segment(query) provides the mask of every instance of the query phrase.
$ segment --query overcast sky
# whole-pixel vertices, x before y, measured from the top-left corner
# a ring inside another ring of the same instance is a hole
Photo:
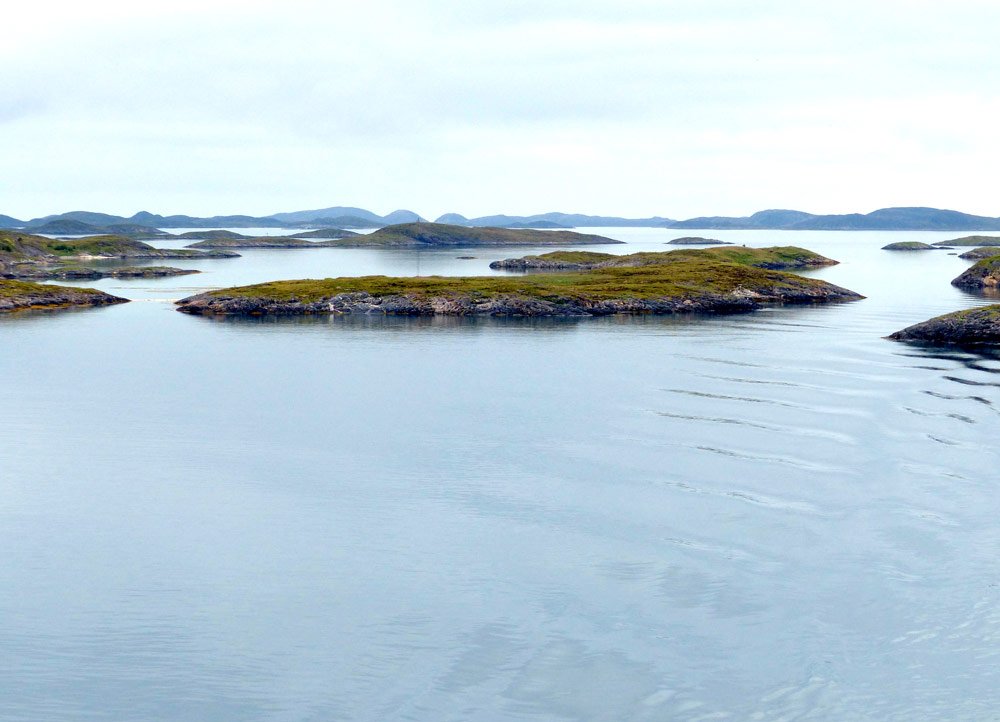
[[[992,180],[1000,158],[997,128],[1000,105],[1000,2],[921,2],[685,1],[373,0],[342,2],[172,0],[64,2],[33,0],[5,6],[0,54],[0,212],[22,218],[77,209],[122,213],[263,213],[353,204],[383,213],[403,207],[433,218],[444,212],[526,214],[553,210],[635,216],[742,215],[781,206],[820,213],[863,212],[891,205],[927,205],[1000,216],[1000,200]]]

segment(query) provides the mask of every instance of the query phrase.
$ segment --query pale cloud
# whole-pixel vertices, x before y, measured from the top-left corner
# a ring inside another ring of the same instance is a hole
[[[739,214],[777,205],[819,212],[863,211],[894,203],[938,205],[997,215],[1000,210],[982,176],[997,154],[990,140],[999,97],[993,89],[1000,64],[992,36],[1000,10],[987,2],[848,2],[830,6],[788,2],[410,2],[383,0],[367,3],[291,2],[43,2],[12,8],[12,40],[0,46],[0,83],[5,95],[0,116],[0,154],[6,165],[0,212],[24,216],[82,207],[118,212],[267,212],[337,204],[360,205],[383,211],[406,205],[422,213],[524,213],[553,210],[641,215]]]

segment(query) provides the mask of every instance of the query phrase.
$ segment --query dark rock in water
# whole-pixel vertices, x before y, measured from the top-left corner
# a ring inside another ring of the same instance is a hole
[[[458,256],[457,259],[462,260],[471,260],[477,258],[474,256]]]
[[[719,240],[699,237],[680,237],[667,242],[667,244],[676,245],[735,245],[732,243]]]
[[[892,334],[887,338],[903,341],[917,341],[934,344],[959,345],[992,344],[1000,343],[1000,305],[992,305],[983,307],[946,314],[914,325]]]
[[[906,242],[901,242],[891,243],[882,247],[882,250],[899,251],[914,251],[937,250],[944,248],[941,246],[937,246],[915,241],[910,241]]]
[[[992,256],[980,260],[952,281],[952,285],[967,290],[995,289],[1000,287],[1000,256]]]
[[[101,306],[128,302],[129,300],[93,289],[68,287],[14,280],[0,280],[0,312],[34,309],[48,309]]]
[[[993,256],[1000,255],[1000,247],[979,247],[961,254],[959,257],[967,260],[979,260]]]

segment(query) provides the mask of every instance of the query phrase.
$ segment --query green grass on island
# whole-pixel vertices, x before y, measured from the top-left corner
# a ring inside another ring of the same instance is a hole
[[[6,312],[33,309],[44,309],[97,306],[123,303],[128,300],[91,288],[80,288],[37,283],[27,281],[0,279],[0,312]]]
[[[40,297],[55,295],[64,292],[72,292],[84,295],[103,295],[103,292],[96,289],[71,287],[17,280],[0,279],[0,298],[7,299],[19,296],[36,295]]]
[[[767,296],[831,288],[831,284],[783,272],[758,268],[742,262],[717,258],[713,250],[685,251],[662,254],[673,256],[669,261],[639,266],[601,268],[597,270],[515,276],[447,277],[438,276],[405,278],[377,276],[280,281],[219,290],[206,295],[221,298],[250,298],[311,303],[343,294],[363,292],[375,296],[407,295],[421,297],[459,295],[482,298],[510,295],[552,300],[570,298],[593,300],[621,299],[692,298],[746,291]],[[719,249],[737,251],[737,258],[758,257],[750,249]]]
[[[624,242],[597,235],[580,233],[566,230],[544,230],[462,226],[427,222],[417,222],[387,226],[369,234],[363,234],[330,242],[330,246],[355,247],[444,247],[538,245],[619,244]]]
[[[938,246],[972,246],[981,247],[994,246],[992,247],[1000,246],[1000,237],[994,236],[972,235],[946,241],[935,242],[933,245]]]
[[[907,241],[905,242],[895,242],[882,247],[882,250],[899,251],[911,251],[934,250],[940,250],[941,246],[936,246],[917,241]]]
[[[758,248],[739,246],[721,246],[701,249],[680,249],[668,251],[640,252],[624,255],[585,251],[568,251],[562,250],[511,260],[538,261],[557,264],[616,266],[624,267],[675,263],[682,260],[713,260],[772,269],[799,268],[834,265],[838,262],[808,250],[793,246]]]

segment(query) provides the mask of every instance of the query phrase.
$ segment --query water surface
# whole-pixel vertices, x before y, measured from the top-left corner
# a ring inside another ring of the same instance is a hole
[[[879,251],[892,240],[942,240],[961,234],[711,231],[704,234],[749,245],[802,245],[843,261],[813,274],[865,294],[867,301],[826,307],[781,308],[732,317],[545,320],[437,319],[264,319],[216,321],[177,314],[169,301],[209,287],[300,277],[487,273],[489,261],[533,250],[456,249],[428,252],[350,249],[248,250],[241,259],[183,262],[206,272],[180,278],[89,283],[138,301],[91,311],[0,316],[0,503],[0,719],[7,720],[774,720],[993,720],[1000,705],[997,450],[1000,360],[988,354],[920,349],[883,340],[881,336],[932,315],[984,303],[947,283],[969,264],[944,251],[910,254]],[[678,232],[652,229],[591,229],[629,242],[597,251],[658,250]]]

